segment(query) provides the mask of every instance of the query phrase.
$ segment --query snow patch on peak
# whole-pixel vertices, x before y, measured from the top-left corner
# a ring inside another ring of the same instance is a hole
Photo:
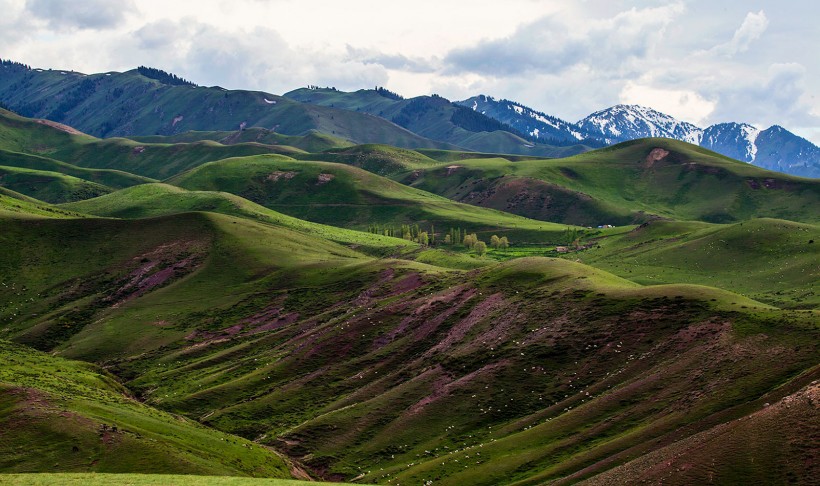
[[[761,131],[761,130],[753,126],[747,124],[743,124],[741,128],[741,132],[743,137],[746,141],[747,145],[747,156],[750,161],[754,161],[757,155],[758,148],[756,144],[756,141]]]
[[[604,110],[596,112],[578,122],[578,126],[596,136],[603,138],[609,143],[623,141],[637,138],[654,137],[672,138],[695,144],[699,144],[702,134],[702,130],[694,125],[680,121],[671,116],[641,105],[627,105],[619,104]]]

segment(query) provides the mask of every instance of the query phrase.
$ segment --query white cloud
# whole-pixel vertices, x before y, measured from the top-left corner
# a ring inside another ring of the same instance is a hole
[[[561,14],[552,14],[520,27],[510,36],[498,39],[485,40],[474,46],[455,49],[444,59],[452,65],[451,70],[463,70],[500,76],[511,76],[535,72],[541,73],[560,72],[576,65],[585,64],[603,70],[617,69],[632,59],[646,57],[661,37],[666,26],[685,10],[680,2],[663,6],[641,9],[634,8],[617,14],[610,18],[578,20]]]
[[[135,11],[136,7],[132,0],[86,0],[76,1],[54,0],[27,0],[25,9],[33,15],[46,21],[51,28],[60,29],[102,29],[115,27],[125,20],[126,15]]]
[[[657,110],[673,116],[681,120],[702,126],[715,109],[716,103],[706,99],[693,90],[665,89],[642,85],[629,80],[623,88],[619,95],[621,102],[627,104],[636,104],[651,107]]]
[[[761,37],[768,27],[769,21],[763,10],[756,13],[748,12],[741,25],[735,32],[731,40],[714,48],[714,52],[727,56],[732,56],[738,53],[746,52],[752,43]]]
[[[820,2],[803,2],[799,8],[784,8],[775,0],[758,0],[751,12],[747,3],[704,0],[475,0],[468,5],[458,0],[369,1],[227,0],[130,0],[126,3],[101,0],[62,2],[55,0],[0,0],[0,55],[31,65],[91,72],[131,69],[141,64],[168,70],[199,84],[254,89],[280,93],[311,83],[353,90],[378,84],[408,96],[436,93],[455,100],[481,93],[517,100],[539,110],[573,121],[591,112],[623,101],[645,104],[693,122],[743,121],[766,126],[776,123],[800,128],[817,143],[820,130],[820,60],[811,48],[820,42],[815,20],[820,14]]]

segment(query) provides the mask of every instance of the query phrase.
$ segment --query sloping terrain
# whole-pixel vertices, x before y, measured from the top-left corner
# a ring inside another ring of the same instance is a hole
[[[7,158],[12,165],[43,168],[95,181],[99,180],[116,187],[124,187],[140,182],[146,182],[152,178],[162,179],[204,163],[230,157],[283,152],[294,153],[295,149],[285,146],[265,145],[257,143],[241,143],[226,145],[211,141],[198,141],[190,143],[139,143],[129,139],[113,138],[102,140],[83,134],[69,127],[44,120],[31,119],[0,109],[0,157]],[[83,169],[102,169],[95,171],[84,171]],[[74,166],[68,167],[58,162]]]
[[[642,481],[677,485],[716,483],[727,484],[740,482],[762,484],[790,483],[809,484],[820,474],[815,447],[820,436],[820,382],[815,381],[781,399],[782,392],[757,401],[753,410],[749,414],[721,424],[590,479],[581,484],[606,485],[618,485],[638,478]]]
[[[72,211],[57,208],[51,205],[0,186],[0,217],[7,217],[11,216],[22,217],[41,217],[58,218],[87,217]]]
[[[527,219],[501,212],[454,202],[442,197],[399,184],[391,180],[345,164],[288,159],[280,156],[267,155],[252,157],[228,159],[206,164],[172,178],[166,182],[189,190],[229,192],[271,209],[302,219],[332,225],[364,230],[373,224],[396,227],[405,224],[417,224],[427,230],[432,226],[437,227],[442,234],[452,227],[480,233],[502,232],[514,239],[530,241],[554,241],[565,230],[565,226]]]
[[[360,143],[388,143],[392,145],[407,147],[447,148],[452,146],[429,140],[381,118],[344,110],[298,103],[283,97],[261,92],[169,83],[165,80],[148,77],[138,70],[87,75],[69,71],[29,69],[21,65],[6,65],[0,72],[0,101],[22,115],[67,124],[94,136],[105,137],[140,135],[170,135],[193,130],[208,131],[238,130],[248,127],[262,127],[287,135],[304,135],[313,130]]]
[[[45,157],[4,150],[0,149],[0,166],[14,167],[44,171],[56,172],[106,186],[113,189],[118,189],[151,182],[157,182],[152,179],[131,174],[123,171],[107,169],[85,169],[63,162]]]
[[[429,479],[451,484],[493,484],[538,478],[538,482],[584,471],[603,471],[624,462],[619,452],[652,450],[652,444],[674,442],[742,413],[746,405],[816,365],[816,314],[777,310],[728,292],[700,286],[677,285],[644,287],[584,265],[555,259],[520,259],[465,274],[407,262],[370,259],[337,245],[234,218],[201,214],[185,214],[166,218],[129,221],[91,220],[5,223],[4,239],[26,243],[36,260],[11,252],[0,256],[4,274],[16,276],[2,291],[6,337],[68,356],[99,362],[151,405],[272,446],[303,463],[313,473],[326,478],[418,482]],[[100,256],[79,262],[80,253]],[[103,244],[114,252],[94,251]]]
[[[267,145],[280,145],[283,150],[279,153],[287,154],[286,150],[290,147],[308,152],[319,152],[334,148],[354,146],[354,144],[346,140],[316,131],[312,131],[305,135],[299,136],[284,135],[271,130],[255,127],[234,131],[188,131],[174,135],[134,136],[128,138],[139,142],[156,143],[190,143],[199,141],[210,140],[229,145],[240,143],[259,143]],[[296,149],[290,153],[299,153]]]
[[[818,222],[816,208],[820,206],[820,182],[768,171],[726,158],[699,147],[668,139],[643,139],[593,151],[566,159],[509,161],[505,159],[463,160],[428,169],[418,169],[394,176],[396,180],[455,200],[498,209],[532,218],[587,226],[639,223],[656,217],[724,223],[759,217],[768,217],[811,222]]]
[[[693,283],[733,290],[754,299],[781,307],[789,307],[814,309],[820,305],[820,294],[816,285],[820,278],[820,269],[815,263],[820,261],[820,229],[817,225],[772,219],[755,219],[727,225],[684,222],[652,221],[631,230],[594,240],[589,248],[572,256],[589,264],[642,284]]]
[[[0,187],[0,356],[0,471],[101,471],[309,477],[394,484],[537,484],[588,480],[620,484],[646,479],[687,484],[715,478],[725,482],[808,483],[816,467],[811,446],[815,434],[818,340],[816,181],[772,174],[675,141],[651,139],[560,160],[488,157],[465,158],[461,151],[412,151],[377,145],[332,148],[315,155],[278,145],[291,156],[270,153],[211,161],[207,158],[239,148],[266,150],[275,145],[206,142],[169,144],[97,139],[9,114],[0,125],[0,143],[23,162],[92,176],[78,167],[111,166],[167,181],[141,183],[89,199],[56,206]],[[635,227],[588,229],[554,224],[460,203],[379,176],[455,194],[518,181],[555,187],[554,199],[570,209],[550,212],[609,223],[617,217],[649,222]],[[440,237],[453,225],[488,236],[509,235],[514,247],[489,249],[483,257],[461,245],[441,246]],[[439,238],[433,246],[359,231],[393,224],[436,228]],[[529,250],[564,258],[515,258]],[[736,220],[731,225],[672,219]],[[134,479],[151,485],[160,479],[148,476]],[[768,214],[802,221],[759,219]],[[32,190],[47,191],[43,179]]]
[[[618,105],[593,113],[574,124],[509,100],[497,100],[491,96],[479,95],[456,103],[506,124],[529,136],[547,143],[562,145],[580,142],[591,147],[598,147],[626,141],[649,137],[664,137],[692,143],[729,157],[769,170],[782,172],[803,177],[820,177],[820,148],[809,141],[792,133],[780,126],[774,125],[764,130],[746,123],[719,123],[703,129],[647,107],[632,105]]]
[[[5,188],[46,202],[57,203],[75,201],[94,197],[112,192],[112,188],[67,175],[57,172],[30,169],[0,165],[0,186]]]
[[[166,184],[146,184],[119,191],[100,197],[79,202],[61,205],[60,208],[97,216],[128,219],[146,218],[195,211],[206,211],[241,217],[303,232],[336,242],[378,252],[391,251],[416,245],[406,240],[330,226],[318,224],[288,216],[259,205],[230,193],[206,191],[190,191]]]
[[[548,157],[567,156],[585,151],[588,147],[578,144],[570,146],[556,146],[538,143],[537,139],[530,139],[510,126],[436,95],[404,99],[383,89],[346,92],[325,88],[303,88],[284,94],[286,98],[317,106],[341,108],[350,111],[368,113],[391,121],[423,137],[444,142],[478,152],[505,153]]]
[[[140,472],[148,470],[158,473],[277,477],[290,477],[287,466],[281,458],[267,449],[243,439],[206,428],[192,421],[157,410],[136,401],[111,375],[92,365],[51,356],[11,342],[0,340],[0,358],[4,364],[0,370],[0,470],[7,472],[50,472],[56,470],[67,472]]]
[[[490,96],[478,95],[455,103],[468,108],[502,122],[537,140],[556,145],[576,145],[580,143],[592,147],[598,147],[603,146],[602,142],[590,136],[578,125],[533,109],[510,100],[502,99],[498,100]]]

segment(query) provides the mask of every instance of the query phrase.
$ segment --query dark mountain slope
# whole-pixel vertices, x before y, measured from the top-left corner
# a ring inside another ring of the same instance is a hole
[[[285,93],[285,97],[308,104],[365,112],[391,121],[427,138],[460,146],[472,151],[554,157],[570,155],[584,151],[586,147],[577,144],[566,147],[558,147],[535,142],[523,137],[527,137],[510,126],[436,95],[404,99],[395,97],[378,90],[361,90],[354,92],[345,92],[324,88],[304,88]]]
[[[24,116],[47,119],[67,124],[94,136],[170,135],[192,130],[236,130],[247,127],[262,127],[287,135],[304,135],[314,130],[361,143],[385,143],[406,147],[448,148],[446,144],[432,142],[383,119],[353,112],[294,102],[286,98],[260,92],[236,90],[231,91],[216,87],[209,88],[183,84],[166,84],[161,80],[146,77],[136,70],[87,75],[75,72],[29,69],[15,65],[4,65],[0,70],[0,102]]]

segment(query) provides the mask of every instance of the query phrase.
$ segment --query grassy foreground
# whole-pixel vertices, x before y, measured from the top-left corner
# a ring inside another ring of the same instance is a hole
[[[311,484],[304,481],[280,479],[260,478],[248,478],[217,476],[172,475],[142,474],[106,474],[90,473],[86,474],[42,473],[40,474],[0,474],[0,485],[19,486],[101,485],[144,486],[173,486],[177,485],[194,486],[301,486]],[[321,483],[330,485],[339,483]]]

